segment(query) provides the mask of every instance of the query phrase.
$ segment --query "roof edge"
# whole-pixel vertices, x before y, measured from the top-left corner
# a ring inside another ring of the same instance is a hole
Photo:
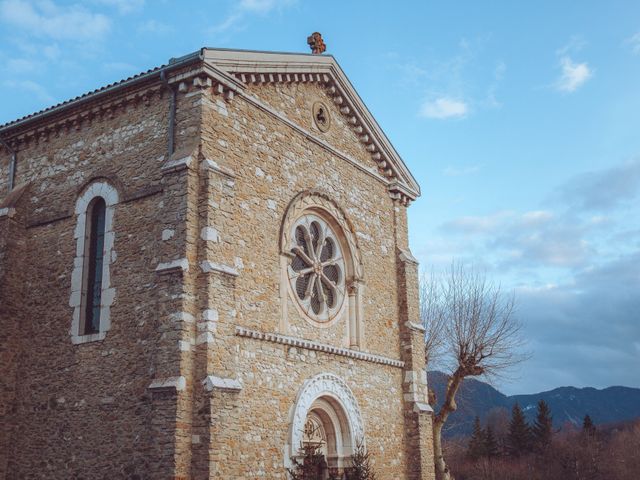
[[[330,79],[321,82],[335,86],[334,100],[356,128],[363,127],[365,135],[358,134],[383,170],[389,169],[389,161],[393,164],[399,182],[392,179],[391,183],[395,185],[403,184],[396,190],[401,197],[412,200],[421,195],[420,186],[356,90],[334,57],[329,55],[302,54],[245,50],[210,49],[204,48],[203,53],[205,63],[241,78],[243,83],[257,83],[275,81],[289,81],[284,79],[290,77],[298,78],[298,73],[306,73],[312,78],[318,75],[326,75]]]
[[[202,61],[202,55],[203,49],[178,58],[173,58],[169,59],[168,63],[106,86],[86,93],[74,98],[6,123],[0,126],[0,136],[3,136],[8,132],[48,118],[69,109],[74,108],[99,99],[117,91],[144,83],[156,75],[185,67],[190,64],[198,61]]]

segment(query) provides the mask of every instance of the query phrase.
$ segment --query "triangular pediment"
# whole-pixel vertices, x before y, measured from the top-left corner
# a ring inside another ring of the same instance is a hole
[[[285,83],[317,83],[322,85],[360,141],[376,163],[380,174],[388,184],[392,196],[405,203],[420,195],[420,187],[406,165],[380,127],[333,56],[304,54],[265,52],[205,48],[201,51],[204,61],[209,67],[233,78],[242,85],[280,82]]]
[[[243,95],[253,100],[248,85],[267,83],[316,83],[323,88],[357,139],[375,163],[370,167],[376,177],[386,183],[391,197],[405,205],[421,194],[419,185],[332,55],[321,55],[204,48],[183,57],[172,59],[167,64],[93,91],[0,126],[0,136],[8,139],[12,148],[17,149],[19,144],[36,139],[45,139],[62,131],[76,130],[93,118],[125,111],[126,104],[148,104],[154,95],[162,96],[167,84],[181,92],[194,88],[212,88],[230,101],[236,95]],[[309,134],[318,144],[326,144],[321,138]],[[352,160],[346,155],[342,155],[345,159]]]

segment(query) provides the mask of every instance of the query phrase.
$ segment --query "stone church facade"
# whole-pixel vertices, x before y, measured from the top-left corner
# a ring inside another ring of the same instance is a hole
[[[426,399],[423,330],[419,324],[417,264],[407,245],[407,208],[420,188],[332,56],[204,49],[168,64],[0,127],[0,348],[0,478],[95,479],[225,479],[286,478],[286,468],[304,443],[319,444],[330,469],[346,469],[356,444],[363,443],[372,454],[379,479],[433,479],[432,413]]]

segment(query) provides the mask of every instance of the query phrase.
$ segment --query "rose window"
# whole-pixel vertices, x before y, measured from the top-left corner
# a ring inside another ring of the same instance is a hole
[[[292,234],[291,261],[289,265],[289,277],[291,286],[295,296],[305,313],[314,320],[321,322],[327,322],[333,319],[340,310],[343,302],[345,281],[344,270],[344,262],[338,240],[330,225],[323,219],[316,215],[309,214],[300,218],[293,226]]]

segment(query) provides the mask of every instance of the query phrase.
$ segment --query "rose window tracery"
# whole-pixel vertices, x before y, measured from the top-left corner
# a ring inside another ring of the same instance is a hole
[[[338,240],[335,233],[329,224],[320,216],[312,214],[306,214],[294,223],[292,233],[291,260],[289,266],[289,278],[292,289],[297,300],[308,316],[319,322],[327,322],[334,318],[340,310],[344,299],[345,279],[345,270],[344,261]]]

